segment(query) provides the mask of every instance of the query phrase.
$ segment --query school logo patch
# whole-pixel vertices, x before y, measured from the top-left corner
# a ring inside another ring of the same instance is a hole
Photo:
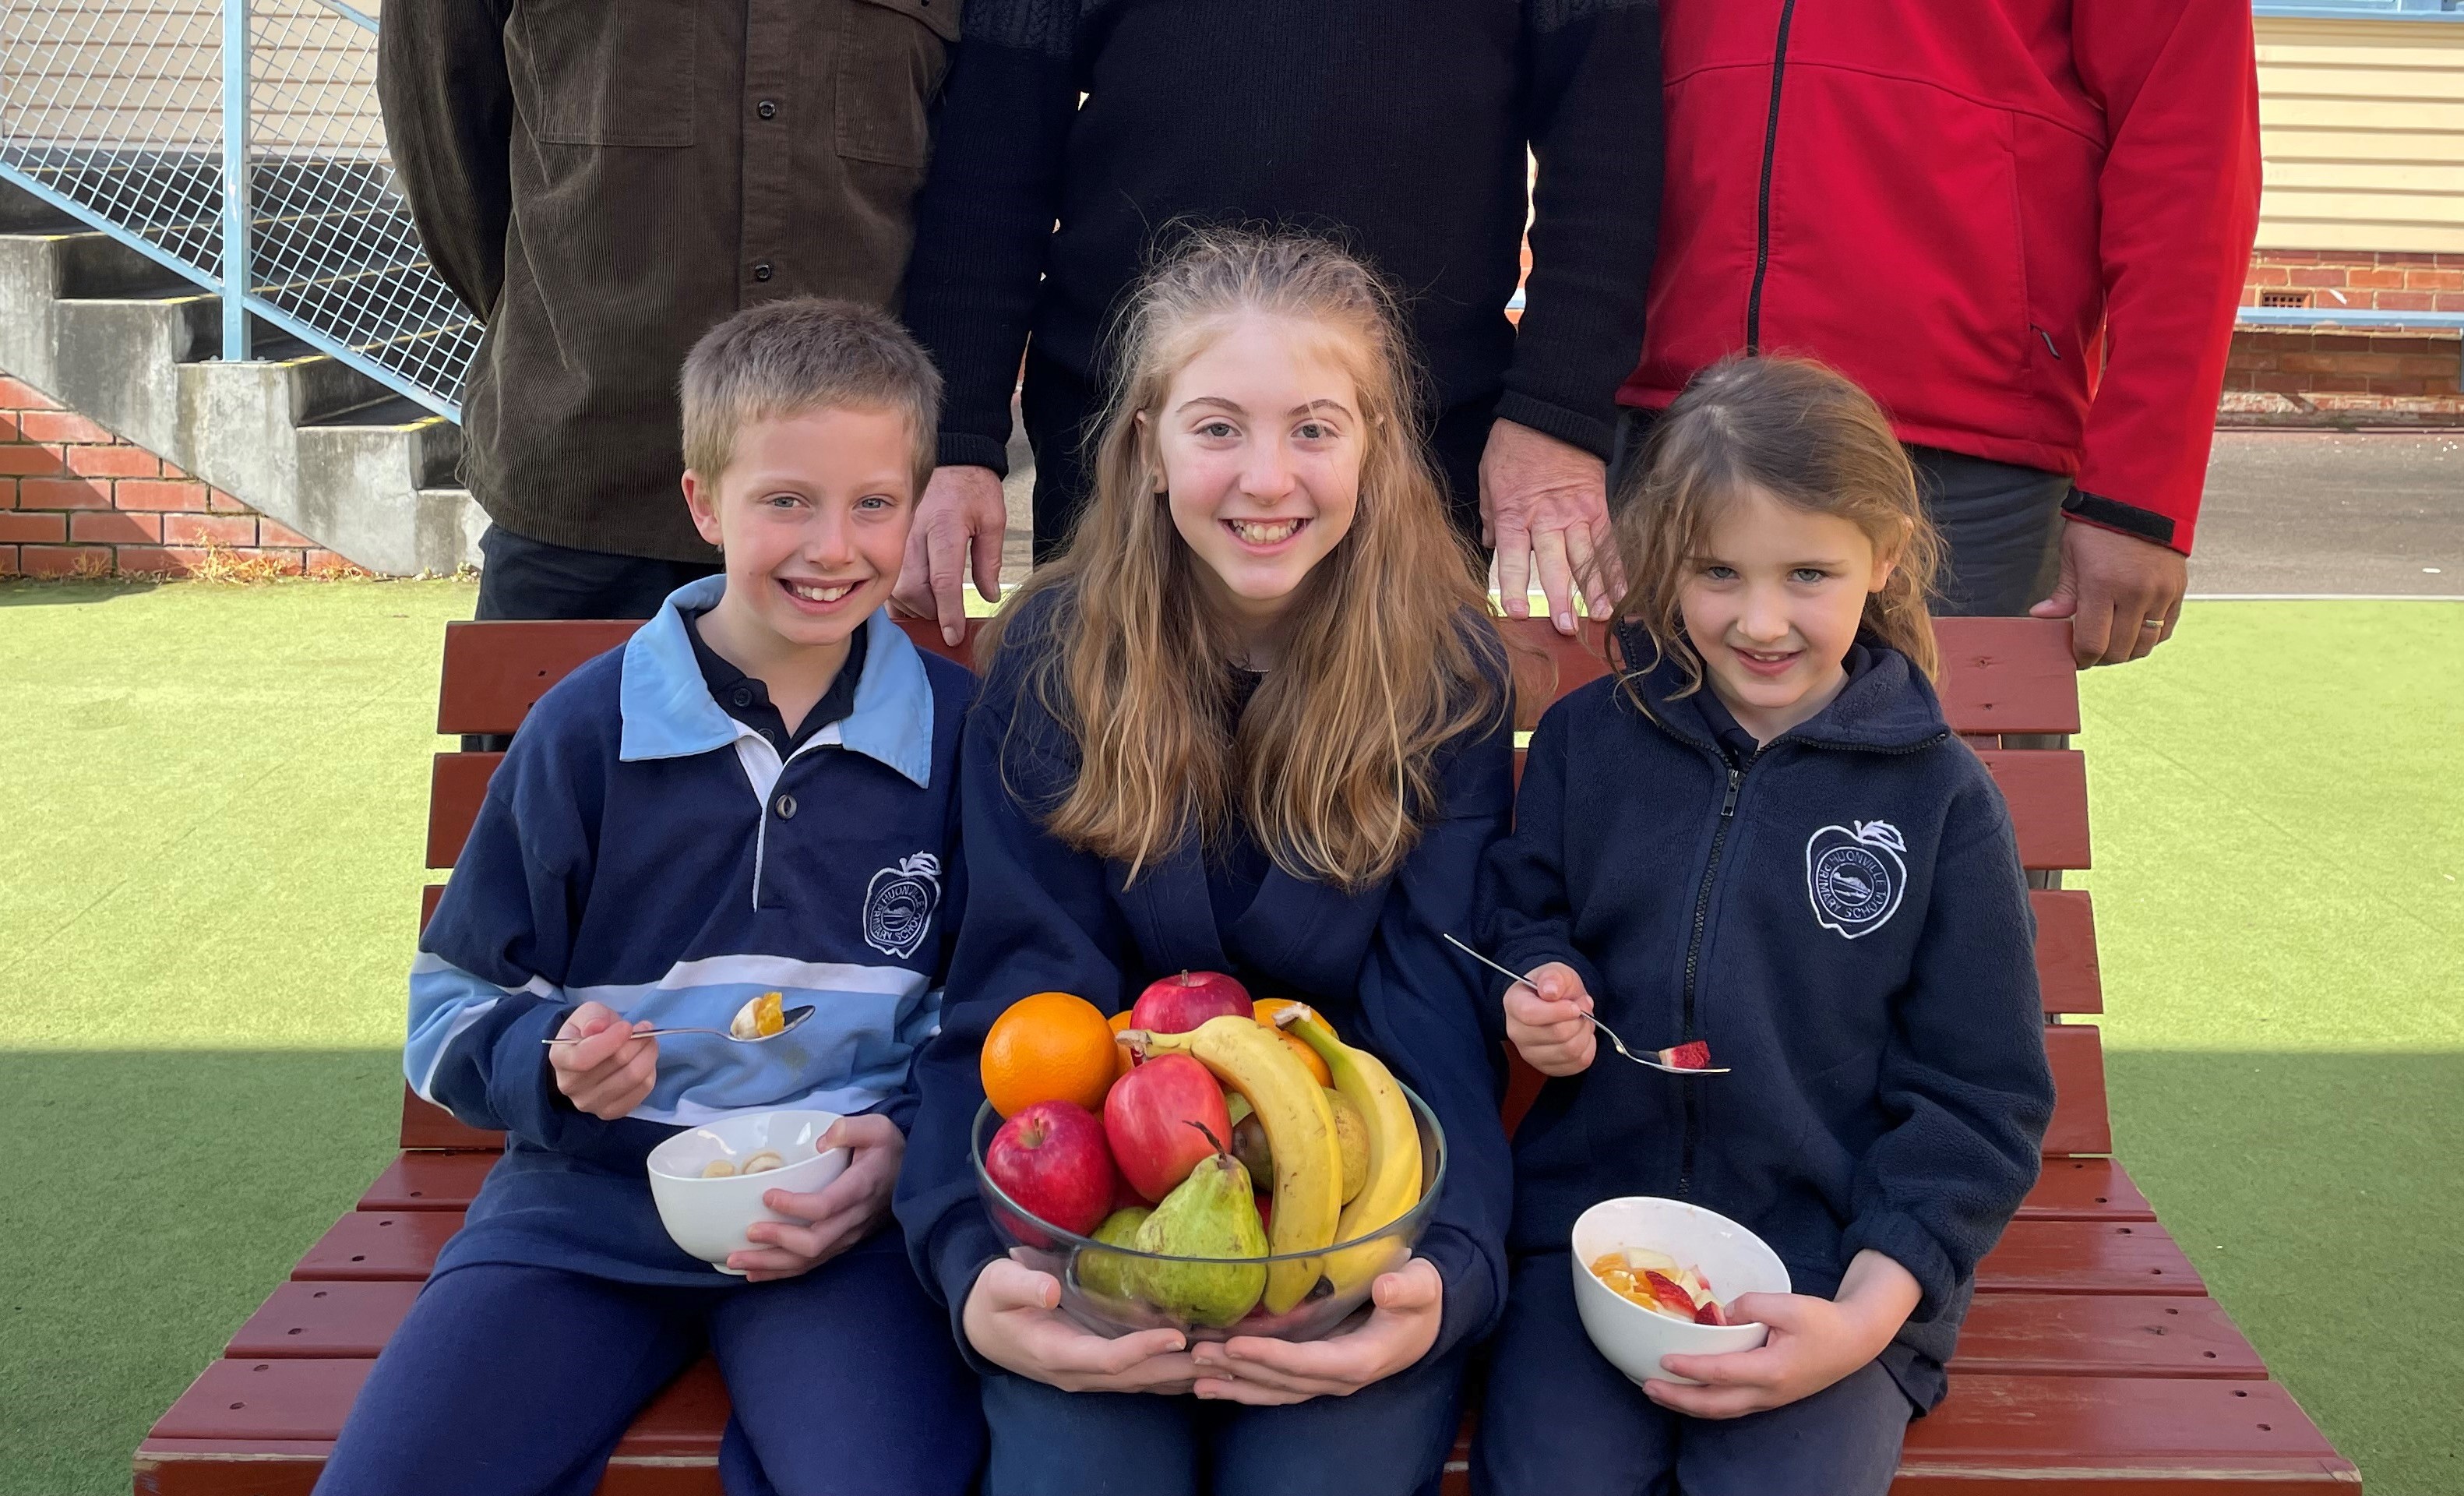
[[[928,935],[940,894],[940,866],[935,855],[919,852],[873,874],[869,884],[863,913],[864,935],[869,946],[902,960],[913,956]]]
[[[1902,835],[1892,824],[1878,822],[1852,822],[1848,828],[1830,825],[1812,834],[1805,848],[1809,894],[1819,924],[1854,940],[1886,924],[1899,907],[1907,876],[1900,854],[1907,850]]]

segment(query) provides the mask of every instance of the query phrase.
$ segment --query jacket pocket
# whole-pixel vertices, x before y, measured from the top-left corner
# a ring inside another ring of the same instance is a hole
[[[835,99],[837,150],[846,158],[921,169],[930,154],[929,108],[947,70],[947,46],[957,39],[960,0],[858,0],[847,6],[846,27],[839,55]]]
[[[692,0],[517,0],[506,29],[509,71],[517,86],[517,105],[538,141],[555,143],[637,147],[682,147],[693,144],[698,8]]]

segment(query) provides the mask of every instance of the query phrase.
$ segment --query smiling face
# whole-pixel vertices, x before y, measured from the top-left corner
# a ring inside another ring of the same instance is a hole
[[[1308,575],[1348,534],[1355,517],[1366,434],[1354,378],[1336,356],[1329,333],[1267,315],[1249,312],[1237,318],[1172,380],[1157,412],[1141,415],[1159,459],[1174,525],[1199,563],[1195,570],[1206,603],[1251,638],[1253,657],[1263,648]]]
[[[698,533],[724,550],[725,596],[702,622],[706,641],[748,672],[785,662],[802,651],[825,650],[833,671],[849,637],[888,599],[902,561],[915,500],[915,446],[907,417],[882,408],[828,407],[748,423],[737,433],[732,458],[715,481],[688,471],[683,483]]]
[[[1766,743],[1812,717],[1833,699],[1846,680],[1842,663],[1855,639],[1867,596],[1888,581],[1895,559],[1881,554],[1859,527],[1845,518],[1800,510],[1749,486],[1730,497],[1684,568],[1678,595],[1686,633],[1704,661],[1710,687],[1745,729]]]

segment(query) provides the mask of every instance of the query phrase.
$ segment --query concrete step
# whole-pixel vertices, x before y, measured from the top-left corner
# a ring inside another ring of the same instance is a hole
[[[222,363],[220,297],[105,234],[62,224],[38,201],[0,185],[0,209],[14,231],[0,231],[0,367],[341,555],[381,573],[450,572],[476,558],[477,510],[454,484],[461,448],[458,427],[297,338],[256,322],[250,362]]]

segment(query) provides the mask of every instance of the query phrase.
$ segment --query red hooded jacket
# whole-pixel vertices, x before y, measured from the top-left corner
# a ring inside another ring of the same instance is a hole
[[[2255,231],[2261,179],[2250,0],[1664,0],[1667,179],[1642,360],[1618,394],[1625,406],[1663,407],[1700,368],[1740,349],[1810,353],[1858,380],[1882,404],[1903,440],[2075,476],[2070,517],[2189,551],[2231,332]]]

